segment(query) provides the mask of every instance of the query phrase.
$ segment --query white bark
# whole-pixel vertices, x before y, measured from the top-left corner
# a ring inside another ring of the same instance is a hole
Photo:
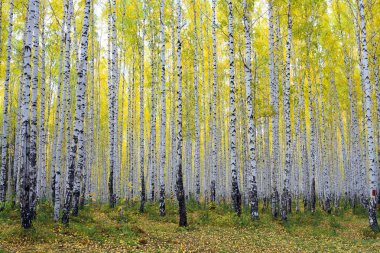
[[[30,130],[30,154],[29,158],[30,162],[29,174],[30,182],[30,187],[31,213],[33,220],[36,215],[37,193],[37,104],[38,82],[38,78],[39,50],[39,0],[35,0],[34,3],[35,15],[34,13],[33,31],[33,35],[34,39],[33,44],[33,62],[32,85],[31,110],[31,114],[30,123],[31,125]]]
[[[290,208],[289,203],[291,197],[290,186],[290,181],[291,159],[291,132],[290,109],[290,60],[291,54],[292,32],[292,21],[290,7],[291,9],[291,0],[288,0],[288,35],[286,45],[286,55],[285,78],[284,105],[285,123],[285,152],[284,185],[281,208],[282,210],[282,220],[287,220],[287,213]]]
[[[271,198],[272,206],[272,215],[277,218],[278,212],[278,192],[277,188],[278,168],[279,163],[278,162],[278,150],[279,146],[278,139],[279,139],[278,130],[278,80],[275,75],[274,37],[273,18],[273,0],[269,0],[268,4],[269,10],[268,9],[269,21],[269,48],[270,60],[269,67],[270,89],[270,101],[274,115],[272,117],[272,153],[271,160],[272,182],[271,181],[272,189],[272,194]]]
[[[244,63],[245,81],[246,99],[248,115],[248,123],[249,153],[248,167],[249,181],[249,200],[251,207],[251,216],[254,220],[259,218],[258,209],[258,193],[256,180],[257,178],[257,170],[256,159],[255,155],[256,149],[255,145],[256,141],[254,119],[253,98],[251,93],[252,77],[251,54],[251,34],[250,30],[251,28],[250,17],[249,12],[247,8],[247,1],[245,0],[243,2],[244,13],[243,20],[244,24],[245,40],[245,59]]]
[[[228,1],[228,8],[229,12],[228,17],[228,30],[229,62],[229,69],[230,85],[229,89],[230,105],[229,104],[230,118],[229,132],[230,138],[230,164],[232,180],[231,182],[232,186],[232,198],[234,211],[239,215],[241,214],[241,195],[239,190],[238,175],[239,171],[237,166],[236,145],[236,118],[235,95],[235,74],[234,51],[233,23],[233,10],[232,1]]]
[[[46,58],[45,43],[45,12],[42,17],[41,40],[42,38],[41,45],[41,67],[40,96],[40,110],[39,127],[38,150],[38,173],[39,171],[38,178],[38,186],[37,188],[38,192],[38,196],[41,200],[46,198],[46,153],[47,135],[45,129],[46,122],[45,121],[45,110],[46,106],[45,97],[46,92],[45,83],[45,62]],[[46,6],[43,4],[42,9]]]
[[[195,95],[194,93],[195,99],[195,144],[194,157],[195,179],[196,193],[195,197],[197,202],[199,202],[200,186],[200,132],[199,111],[199,97],[198,93],[199,85],[199,79],[198,74],[199,70],[198,65],[198,42],[197,25],[196,18],[197,20],[196,9],[196,2],[197,1],[193,0],[194,18],[194,89]]]
[[[140,152],[139,156],[140,160],[140,185],[141,189],[140,194],[140,212],[144,212],[145,196],[145,188],[144,165],[144,58],[145,54],[144,53],[145,31],[145,18],[146,12],[144,8],[146,8],[145,1],[143,3],[144,15],[141,26],[141,31],[140,29],[141,35],[140,42]]]
[[[70,86],[70,59],[71,37],[71,18],[72,10],[71,12],[72,5],[72,1],[68,0],[66,3],[67,5],[66,9],[68,10],[67,15],[67,23],[65,34],[65,55],[63,75],[64,75],[63,82],[64,88],[62,98],[61,110],[59,114],[59,134],[57,142],[56,153],[57,157],[56,158],[55,185],[54,214],[54,220],[57,222],[59,218],[60,207],[61,203],[60,189],[60,185],[61,167],[63,163],[62,154],[62,146],[64,130],[65,113],[69,113],[70,108],[66,108],[67,104],[67,97],[69,92]],[[71,122],[67,122],[69,126]],[[70,172],[66,172],[67,176]]]
[[[211,196],[211,200],[213,203],[216,199],[216,190],[217,168],[217,151],[216,120],[216,101],[217,95],[216,97],[217,87],[217,60],[216,37],[216,0],[212,0],[212,52],[213,78],[212,82],[213,88],[212,111],[213,115],[212,138],[213,136],[212,145],[212,159],[211,164],[212,168],[211,175],[211,187],[210,192]]]
[[[181,0],[178,0],[177,5],[177,26],[176,30],[177,34],[177,73],[178,77],[177,98],[177,131],[176,164],[176,171],[177,175],[176,180],[176,190],[177,198],[179,206],[179,226],[187,226],[187,219],[185,199],[185,195],[183,183],[182,168],[182,144],[183,140],[182,135],[182,82],[182,60],[181,56],[182,48],[181,33],[182,23],[182,19]]]
[[[310,191],[310,207],[312,212],[316,211],[315,210],[316,201],[315,182],[316,157],[316,147],[315,122],[314,107],[312,91],[310,63],[310,48],[311,40],[310,35],[309,33],[307,40],[307,58],[306,65],[307,73],[308,89],[309,103],[308,110],[309,108],[310,128],[310,148],[311,170],[311,175],[310,182],[311,180]]]
[[[362,73],[364,85],[365,101],[365,118],[367,133],[368,156],[369,168],[369,197],[367,205],[369,215],[369,219],[370,227],[374,230],[379,230],[379,228],[376,217],[376,204],[378,177],[376,166],[375,147],[374,142],[374,138],[372,124],[372,101],[371,97],[372,91],[370,79],[369,74],[369,68],[367,48],[366,28],[365,13],[363,0],[358,0],[359,4],[360,18],[361,23],[360,27],[361,35],[362,57],[361,56],[362,66]]]
[[[66,184],[65,201],[63,211],[62,223],[69,223],[69,214],[72,196],[74,176],[74,168],[75,170],[75,174],[79,173],[80,174],[83,168],[84,146],[83,135],[85,104],[85,94],[87,78],[87,65],[89,22],[91,0],[86,0],[85,2],[83,22],[82,32],[81,36],[80,61],[76,91],[76,105],[74,127],[71,146],[69,151],[68,168],[68,179]],[[77,152],[78,154],[77,163],[76,161]],[[74,192],[79,196],[79,192]]]
[[[3,111],[3,117],[1,139],[1,157],[0,180],[0,204],[2,205],[5,200],[6,190],[7,157],[8,145],[7,136],[8,138],[8,116],[9,94],[10,71],[11,49],[11,44],[13,29],[13,16],[14,0],[11,0],[9,4],[9,21],[8,30],[6,63],[5,78],[4,86]]]
[[[160,149],[159,172],[159,190],[160,194],[159,198],[160,204],[160,215],[163,216],[165,215],[165,181],[164,174],[166,155],[166,96],[165,91],[166,93],[165,74],[165,33],[164,14],[165,0],[161,0],[160,9],[160,26],[161,52],[160,50],[161,58],[161,117],[160,140]]]
[[[20,180],[20,185],[21,223],[24,228],[30,228],[32,224],[33,214],[31,209],[32,205],[30,197],[31,191],[30,169],[30,120],[29,115],[31,79],[31,56],[33,27],[35,20],[35,0],[30,0],[28,4],[28,11],[25,29],[25,39],[23,47],[23,72],[22,76],[23,88],[22,86],[23,94],[23,100],[21,110],[21,144],[22,148],[21,155]]]

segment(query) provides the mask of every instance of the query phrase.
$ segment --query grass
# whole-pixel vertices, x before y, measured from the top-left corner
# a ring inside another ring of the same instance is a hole
[[[22,229],[20,225],[19,210],[8,206],[0,213],[0,252],[376,252],[380,246],[379,234],[372,232],[368,227],[368,221],[364,211],[358,208],[353,211],[341,209],[335,210],[329,215],[319,210],[314,213],[308,213],[290,214],[286,223],[272,218],[269,211],[260,214],[260,220],[252,221],[247,208],[243,208],[242,216],[237,218],[228,204],[201,206],[191,199],[187,204],[189,227],[185,228],[178,228],[177,205],[170,201],[166,203],[167,213],[164,217],[159,216],[158,204],[146,203],[145,213],[140,215],[138,203],[126,205],[123,203],[112,209],[106,206],[95,203],[85,206],[78,217],[71,217],[69,226],[64,226],[60,223],[53,223],[53,211],[51,205],[46,203],[39,205],[37,217],[31,229],[27,230]]]

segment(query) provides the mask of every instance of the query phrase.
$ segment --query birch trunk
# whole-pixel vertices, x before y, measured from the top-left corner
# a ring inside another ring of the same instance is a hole
[[[9,96],[10,69],[11,57],[11,44],[13,29],[13,16],[14,0],[11,0],[9,4],[9,21],[8,32],[7,45],[5,79],[4,87],[3,112],[3,116],[1,142],[1,157],[0,180],[0,209],[2,209],[5,203],[6,190],[7,166],[7,162],[8,140],[7,141],[8,135],[8,123],[9,118],[8,114]]]
[[[272,187],[271,201],[272,209],[272,216],[277,218],[278,214],[278,192],[277,187],[278,167],[278,102],[277,98],[278,94],[278,86],[277,79],[275,75],[275,70],[274,47],[274,39],[273,16],[273,0],[269,0],[268,4],[269,6],[268,15],[269,13],[269,44],[270,62],[269,66],[270,76],[270,102],[275,114],[272,119],[272,148],[273,150],[271,160],[272,182],[271,181]]]
[[[307,73],[308,88],[309,104],[310,129],[310,148],[311,170],[311,176],[310,181],[311,179],[309,202],[310,200],[310,206],[311,212],[315,212],[316,198],[315,180],[316,158],[316,147],[315,124],[315,120],[313,100],[311,79],[310,60],[310,48],[311,40],[310,35],[309,33],[307,40],[307,50],[308,52],[306,65]]]
[[[282,200],[281,206],[282,212],[281,211],[282,220],[287,220],[287,213],[290,208],[289,204],[291,196],[290,187],[290,180],[291,158],[291,132],[290,109],[290,62],[291,52],[292,34],[292,30],[291,5],[291,0],[288,0],[288,35],[286,45],[286,55],[285,78],[284,105],[285,123],[285,153],[284,186],[282,196],[281,200]]]
[[[361,25],[360,26],[361,34],[362,58],[361,56],[362,66],[362,72],[364,84],[365,102],[365,118],[367,133],[368,156],[369,166],[369,197],[366,198],[366,206],[368,210],[370,226],[372,230],[378,231],[379,229],[376,216],[376,204],[378,177],[376,169],[376,163],[374,141],[373,131],[372,124],[372,115],[371,84],[369,75],[368,64],[369,66],[368,59],[367,46],[365,13],[363,0],[358,0],[359,8]]]
[[[249,130],[248,128],[249,148],[249,157],[248,166],[250,178],[249,181],[249,200],[251,208],[251,216],[254,220],[259,218],[258,209],[258,193],[256,180],[257,178],[257,167],[255,154],[256,150],[255,143],[256,143],[255,136],[254,114],[253,105],[253,100],[251,92],[252,78],[251,53],[251,35],[250,30],[251,28],[249,11],[247,9],[247,1],[245,0],[243,2],[244,14],[243,19],[244,23],[245,41],[245,60],[244,64],[245,80],[246,98],[248,114],[248,122]]]
[[[211,196],[210,198],[211,202],[215,202],[216,198],[216,189],[217,167],[217,147],[216,124],[216,101],[217,95],[216,97],[217,87],[217,60],[216,37],[216,0],[212,0],[212,53],[213,75],[213,94],[212,107],[213,119],[212,134],[213,138],[212,145],[212,160],[211,185],[210,192]]]
[[[165,91],[166,93],[165,78],[165,33],[164,14],[165,0],[161,0],[160,9],[160,26],[161,48],[161,107],[161,117],[160,140],[160,153],[159,176],[159,190],[160,194],[159,198],[160,206],[160,215],[163,216],[165,215],[165,181],[164,174],[166,155],[166,98]]]
[[[30,127],[29,108],[30,98],[31,76],[31,55],[32,41],[33,27],[35,20],[35,0],[30,0],[28,4],[28,11],[25,29],[25,41],[23,47],[23,66],[22,70],[23,72],[22,76],[23,88],[22,86],[23,94],[23,100],[21,110],[21,150],[20,183],[21,225],[26,229],[31,227],[33,218],[32,205],[30,197],[31,189],[30,173],[31,175],[30,164],[31,157],[30,150]]]
[[[151,50],[151,106],[152,104],[151,111],[151,119],[150,126],[151,124],[150,133],[149,162],[148,162],[150,178],[150,188],[149,199],[154,202],[155,186],[156,162],[156,114],[157,116],[156,107],[156,97],[155,90],[156,80],[155,57],[155,33],[153,29],[153,24],[151,24],[151,29],[152,31],[150,44]]]
[[[57,85],[58,85],[57,100],[57,105],[55,115],[55,123],[53,137],[54,139],[52,149],[51,172],[51,180],[52,200],[53,206],[55,203],[55,199],[56,193],[55,195],[56,177],[56,167],[55,169],[57,158],[57,150],[58,146],[57,145],[59,125],[60,120],[61,101],[61,94],[63,86],[61,83],[62,71],[62,67],[64,54],[65,42],[65,34],[66,20],[68,12],[68,0],[64,0],[64,13],[62,22],[61,33],[60,50],[59,67],[59,71]]]
[[[45,85],[46,80],[45,79],[45,67],[46,61],[45,63],[46,58],[45,43],[45,11],[43,14],[41,27],[41,68],[40,97],[40,115],[39,124],[38,160],[39,173],[38,180],[38,199],[46,199],[46,151],[47,135],[45,129],[45,110],[46,106],[45,97],[46,90]],[[45,6],[43,3],[42,10]]]
[[[195,196],[195,200],[199,203],[200,186],[200,136],[199,103],[199,96],[198,92],[199,86],[199,79],[198,74],[199,70],[198,65],[198,40],[197,25],[196,18],[197,20],[196,5],[196,0],[193,0],[194,22],[194,85],[195,107],[195,142],[194,157],[195,179],[196,192]]]
[[[30,162],[29,172],[30,188],[30,193],[29,195],[31,203],[30,209],[32,219],[36,218],[37,192],[37,105],[38,81],[38,77],[39,49],[39,0],[34,0],[34,10],[35,10],[33,26],[33,34],[34,38],[33,45],[33,62],[32,85],[31,107],[30,132],[30,154],[29,158]]]
[[[146,6],[144,0],[143,4],[144,14],[141,30],[140,53],[140,155],[139,153],[140,161],[140,182],[141,186],[140,197],[140,212],[142,213],[144,212],[145,198],[145,187],[144,164],[144,56],[145,28],[145,20],[146,16],[145,11]]]
[[[61,202],[61,198],[60,194],[61,190],[60,183],[61,171],[61,167],[63,163],[62,158],[62,147],[65,117],[65,113],[68,115],[69,108],[65,108],[68,106],[67,99],[70,87],[70,58],[71,38],[71,34],[70,30],[71,26],[72,2],[71,0],[66,1],[67,17],[67,25],[65,35],[65,55],[63,75],[64,75],[63,82],[64,88],[62,98],[62,102],[60,114],[59,119],[59,133],[57,143],[56,151],[57,155],[56,160],[55,183],[54,192],[55,192],[54,207],[54,220],[58,222],[60,209]],[[66,175],[70,175],[70,171],[66,171]],[[70,123],[71,122],[67,122],[69,127]],[[68,178],[65,179],[68,180]]]
[[[229,62],[230,70],[229,68],[230,82],[230,90],[229,94],[230,100],[230,106],[229,110],[231,114],[230,115],[230,124],[229,128],[230,142],[230,155],[231,177],[232,190],[231,194],[233,205],[234,210],[239,217],[241,213],[241,195],[239,190],[238,173],[236,149],[236,118],[235,95],[235,74],[234,51],[233,24],[233,10],[232,1],[228,1],[228,34],[229,58]]]
[[[177,26],[176,30],[177,34],[177,73],[178,77],[177,98],[177,128],[178,126],[177,132],[176,165],[177,178],[176,179],[176,193],[179,206],[179,226],[187,226],[187,217],[186,210],[185,195],[183,183],[182,166],[182,123],[183,125],[182,118],[182,59],[181,57],[182,43],[181,39],[182,19],[181,0],[178,0],[177,5]]]
[[[73,192],[74,174],[74,168],[76,173],[81,173],[83,166],[84,147],[83,134],[84,123],[85,99],[85,94],[87,78],[87,65],[89,20],[91,0],[86,0],[85,2],[83,22],[82,32],[81,36],[80,61],[76,91],[76,105],[74,127],[71,146],[69,151],[68,168],[68,179],[66,183],[66,188],[64,206],[63,210],[62,223],[67,224],[69,221],[69,214]],[[75,192],[75,193],[79,198],[79,192]],[[77,163],[76,161],[77,152],[78,154]]]

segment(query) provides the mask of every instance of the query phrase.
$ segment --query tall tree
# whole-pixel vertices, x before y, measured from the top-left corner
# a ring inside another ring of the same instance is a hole
[[[368,156],[369,166],[369,189],[370,191],[369,198],[364,197],[365,199],[363,200],[368,210],[370,228],[375,231],[379,231],[379,228],[376,216],[376,202],[378,183],[376,168],[375,147],[374,142],[374,138],[372,124],[372,90],[371,81],[369,75],[369,68],[367,47],[366,28],[366,23],[364,5],[363,0],[359,0],[360,25],[361,39],[362,52],[361,56],[362,68],[361,68],[363,79],[364,84],[365,102],[365,118],[367,133]]]
[[[45,26],[45,21],[46,11],[43,11],[42,18],[41,23],[42,21],[41,28],[41,65],[40,98],[40,111],[39,126],[38,149],[38,155],[37,153],[38,161],[38,186],[37,188],[38,192],[38,196],[40,199],[44,199],[47,197],[46,194],[46,154],[47,134],[45,126],[47,125],[45,121],[46,95],[46,89],[45,85],[46,81],[45,73],[46,67],[46,57]],[[45,7],[45,2],[42,2],[42,11]]]
[[[273,110],[272,125],[272,152],[271,157],[272,185],[272,194],[271,198],[272,206],[272,213],[273,217],[278,217],[278,192],[277,188],[278,168],[278,150],[279,146],[278,123],[278,85],[277,81],[279,80],[275,76],[275,70],[274,47],[274,39],[273,16],[273,0],[268,0],[269,30],[269,49],[270,59],[269,68],[270,90],[270,102]]]
[[[212,158],[211,164],[212,162],[211,187],[210,192],[211,196],[211,200],[213,203],[216,199],[216,189],[217,167],[217,147],[216,124],[216,101],[217,95],[216,97],[217,89],[217,59],[216,36],[216,0],[212,0],[212,53],[213,75],[213,96],[212,103],[213,120],[212,133],[213,137]]]
[[[32,224],[33,212],[30,195],[32,194],[30,175],[34,173],[29,170],[31,157],[30,150],[30,120],[29,116],[30,110],[29,111],[31,80],[31,53],[32,43],[33,27],[35,20],[35,12],[36,14],[35,5],[36,7],[35,0],[29,0],[27,16],[25,28],[25,38],[23,48],[23,66],[22,83],[23,97],[21,109],[21,142],[22,148],[21,155],[20,180],[20,185],[21,223],[24,229],[30,228]]]
[[[5,79],[4,88],[3,111],[3,117],[1,139],[1,157],[0,180],[0,209],[2,209],[4,204],[6,192],[6,187],[7,169],[8,171],[7,165],[8,137],[8,127],[9,121],[8,123],[9,118],[8,114],[9,96],[9,90],[11,59],[11,45],[13,29],[13,16],[14,2],[15,1],[11,0],[9,4],[9,20],[8,31],[6,61]]]
[[[232,181],[232,193],[231,193],[233,204],[233,208],[239,217],[241,213],[241,195],[239,190],[238,177],[238,173],[239,173],[237,165],[236,148],[236,118],[235,95],[235,73],[234,50],[233,23],[233,10],[232,1],[228,1],[228,34],[229,58],[229,62],[230,70],[229,68],[230,80],[230,90],[229,94],[230,98],[230,124],[229,128],[230,140],[230,161]]]
[[[29,158],[30,162],[29,174],[30,186],[30,210],[33,220],[36,216],[37,194],[37,105],[38,99],[37,95],[38,91],[38,76],[39,70],[38,66],[39,62],[39,16],[40,3],[39,0],[35,0],[34,5],[35,13],[33,25],[33,61],[32,84],[31,104],[30,133],[30,154]]]
[[[60,194],[61,190],[61,182],[60,178],[61,174],[61,168],[63,163],[62,158],[62,152],[65,116],[68,116],[70,109],[65,107],[69,107],[68,101],[71,101],[68,95],[70,88],[70,59],[71,37],[71,22],[72,8],[73,8],[71,0],[66,1],[67,17],[65,37],[65,50],[63,76],[64,74],[63,82],[64,88],[62,96],[62,101],[60,114],[59,119],[59,131],[57,143],[56,153],[56,168],[54,182],[55,180],[55,185],[54,190],[55,194],[54,211],[54,220],[57,221],[59,220],[59,215],[61,203],[61,198]],[[70,180],[71,171],[68,169],[66,181]],[[69,127],[71,122],[67,122],[67,126]],[[70,137],[69,133],[66,134]]]
[[[86,0],[84,9],[83,24],[81,38],[80,58],[77,84],[76,89],[76,105],[74,125],[74,130],[72,136],[72,143],[69,151],[68,168],[68,179],[66,184],[66,188],[63,212],[62,223],[67,224],[69,221],[69,214],[73,192],[74,174],[74,168],[78,167],[77,171],[81,172],[83,168],[83,161],[84,149],[83,138],[85,102],[85,94],[87,78],[87,69],[88,47],[89,21],[91,2],[91,0]],[[78,148],[78,159],[76,163],[77,150]]]
[[[145,187],[144,164],[144,58],[145,54],[144,53],[145,33],[146,5],[144,0],[143,1],[143,18],[140,29],[141,35],[140,42],[139,40],[140,46],[140,155],[139,153],[140,161],[140,182],[141,186],[140,199],[140,213],[144,212],[145,196],[146,198],[145,191]]]
[[[198,93],[199,79],[198,75],[199,71],[198,64],[198,44],[197,21],[196,2],[197,1],[193,0],[194,22],[194,89],[195,95],[194,93],[195,99],[195,148],[194,161],[195,173],[196,197],[196,201],[199,202],[200,184],[200,134],[199,111],[199,97]]]
[[[288,0],[288,35],[286,45],[286,55],[285,78],[285,93],[284,102],[285,124],[285,167],[284,171],[285,175],[284,180],[284,186],[282,195],[281,200],[281,212],[282,220],[286,220],[289,207],[289,203],[291,195],[290,188],[290,180],[291,158],[291,133],[290,110],[290,60],[291,54],[292,32],[291,5],[291,0]]]
[[[187,219],[186,206],[185,199],[185,195],[183,183],[182,164],[182,124],[183,126],[182,117],[182,60],[181,56],[182,48],[181,34],[182,24],[182,13],[181,0],[177,0],[177,25],[176,29],[177,35],[177,74],[178,78],[177,97],[177,142],[176,155],[176,170],[177,174],[176,181],[176,193],[179,206],[179,226],[188,226]]]
[[[165,64],[165,31],[164,16],[165,0],[161,0],[160,7],[160,31],[161,47],[160,51],[161,57],[161,117],[160,140],[160,153],[159,176],[159,189],[160,213],[161,217],[165,215],[165,181],[164,174],[166,155],[166,97],[165,92],[166,92],[165,69],[166,71]]]
[[[251,90],[252,80],[251,50],[251,35],[250,28],[251,30],[250,17],[249,12],[246,0],[243,0],[243,7],[244,11],[243,15],[245,38],[245,59],[244,64],[245,80],[246,98],[248,114],[247,113],[248,121],[249,155],[249,159],[248,166],[250,178],[249,200],[251,207],[251,216],[254,220],[259,218],[258,209],[258,194],[256,178],[257,178],[257,169],[255,153],[256,152],[255,141],[256,143],[255,137],[256,137],[254,120],[253,99]]]

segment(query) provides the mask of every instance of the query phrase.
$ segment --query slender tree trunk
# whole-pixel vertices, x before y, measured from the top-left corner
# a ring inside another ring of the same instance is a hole
[[[311,212],[315,212],[316,198],[315,176],[316,162],[316,147],[315,120],[313,100],[311,79],[310,60],[310,52],[311,36],[309,33],[307,40],[307,52],[308,50],[306,64],[307,74],[308,88],[309,104],[310,130],[310,148],[311,170],[311,176],[310,195],[309,197]]]
[[[46,144],[47,138],[45,129],[45,125],[47,125],[45,121],[45,110],[46,106],[45,97],[46,92],[45,83],[45,67],[46,61],[45,63],[46,58],[45,43],[45,11],[42,17],[41,40],[42,38],[41,45],[41,67],[40,96],[40,115],[39,124],[38,160],[38,187],[37,187],[39,199],[46,199]],[[43,4],[42,9],[46,6]]]
[[[300,120],[301,114],[300,115],[301,108],[301,104],[299,100],[298,103],[296,111],[294,117],[295,115],[295,132],[293,144],[293,160],[294,182],[294,193],[295,197],[296,213],[300,213],[299,196],[299,183],[300,157],[301,157],[300,153],[301,151],[299,143],[300,143],[300,130],[301,118]],[[296,71],[298,74],[298,70],[297,66],[295,66],[295,70],[293,73],[294,86],[296,87],[297,91],[297,95],[300,96],[300,90],[296,82]]]
[[[87,164],[89,174],[87,175],[89,184],[83,181],[82,192],[82,196],[80,200],[80,207],[83,208],[85,200],[89,197],[87,192],[92,192],[92,188],[91,177],[92,176],[91,171],[96,171],[92,168],[94,165],[94,154],[95,150],[93,149],[94,145],[94,97],[95,89],[94,91],[95,83],[94,69],[95,67],[95,49],[94,44],[95,34],[94,1],[92,1],[91,6],[91,49],[90,72],[91,81],[90,90],[90,100],[89,119],[88,126],[89,124],[89,134],[88,132],[89,140],[87,153],[88,155],[88,160]]]
[[[216,125],[216,101],[217,95],[216,97],[217,87],[217,60],[216,37],[216,0],[212,0],[212,53],[213,75],[213,100],[212,104],[213,120],[212,133],[213,139],[212,144],[213,142],[212,153],[212,159],[211,186],[210,190],[211,198],[211,202],[216,202],[216,189],[217,167],[217,148]]]
[[[378,182],[377,177],[375,152],[373,131],[372,124],[372,105],[371,94],[372,96],[370,77],[369,78],[367,47],[366,28],[365,13],[363,0],[359,0],[359,7],[361,26],[360,25],[361,34],[362,58],[361,58],[363,67],[362,68],[362,72],[364,84],[365,102],[365,119],[367,131],[368,158],[369,162],[369,186],[370,194],[369,198],[366,198],[366,204],[368,211],[369,217],[369,221],[371,229],[375,231],[379,231],[379,227],[377,222],[376,213],[376,208],[377,186]]]
[[[234,210],[239,217],[241,213],[241,195],[239,190],[238,173],[239,173],[237,163],[236,146],[236,118],[235,95],[235,73],[234,50],[233,25],[233,10],[232,1],[230,0],[228,3],[228,8],[229,12],[228,17],[228,33],[229,41],[228,39],[229,51],[229,62],[230,70],[229,68],[230,80],[230,90],[229,94],[230,98],[230,124],[229,128],[230,142],[230,161],[232,181],[231,180],[232,186],[231,193],[233,206]]]
[[[284,180],[284,186],[282,195],[281,212],[282,220],[287,220],[287,212],[289,208],[288,204],[291,196],[290,187],[290,180],[291,158],[291,132],[290,109],[290,60],[291,54],[292,32],[292,27],[291,10],[290,12],[291,4],[291,0],[288,0],[288,36],[286,44],[286,56],[285,79],[284,105],[285,123],[285,145],[286,143],[285,152],[285,167],[284,171],[285,175]]]
[[[151,23],[151,31],[152,31],[150,43],[151,51],[151,105],[152,103],[151,112],[151,123],[150,134],[149,157],[149,162],[148,162],[150,178],[150,192],[149,197],[151,201],[154,201],[155,189],[155,185],[156,163],[156,116],[157,115],[156,108],[156,89],[155,91],[156,80],[155,57],[156,57],[155,52],[155,33],[153,23]]]
[[[146,6],[144,1],[143,3],[144,15],[142,23],[141,31],[140,52],[140,156],[140,182],[141,186],[140,199],[140,212],[142,213],[144,212],[145,198],[145,187],[144,164],[144,56],[145,28],[145,10]]]
[[[116,203],[116,194],[114,193],[115,183],[115,178],[114,174],[117,173],[117,153],[118,155],[117,146],[117,105],[118,89],[117,66],[117,47],[116,42],[117,38],[116,23],[116,1],[112,0],[112,5],[110,0],[109,2],[110,14],[109,18],[110,18],[109,22],[110,28],[108,29],[112,29],[111,38],[111,42],[109,46],[113,49],[109,52],[109,60],[109,75],[108,79],[109,85],[109,103],[110,111],[109,109],[110,119],[109,123],[110,131],[110,168],[108,185],[109,193],[109,205],[112,209]]]
[[[38,77],[39,49],[39,0],[34,0],[34,10],[35,10],[33,26],[33,34],[34,38],[33,45],[33,61],[32,84],[31,104],[30,135],[30,154],[29,158],[30,162],[29,174],[30,186],[30,191],[29,196],[31,201],[30,206],[31,217],[33,220],[36,216],[37,194],[37,105],[38,81]]]
[[[30,101],[31,75],[31,55],[32,43],[33,27],[35,20],[35,12],[36,14],[35,5],[36,7],[35,0],[30,0],[28,4],[28,11],[25,29],[25,38],[23,56],[23,72],[22,76],[23,88],[22,86],[23,94],[23,101],[21,109],[22,114],[21,119],[21,145],[22,149],[21,154],[20,181],[20,198],[21,223],[24,229],[31,228],[33,216],[32,202],[30,198],[32,183],[30,179],[31,170],[30,135],[30,130],[29,105]]]
[[[194,158],[195,178],[196,192],[195,197],[197,202],[199,203],[200,185],[200,133],[199,112],[199,97],[198,93],[199,85],[199,79],[198,74],[199,70],[198,65],[198,42],[197,25],[196,18],[197,20],[196,5],[196,0],[193,0],[194,22],[194,89],[195,95],[194,93],[195,99],[195,141]]]
[[[254,220],[259,218],[258,209],[258,193],[256,180],[257,178],[257,167],[255,154],[256,150],[255,143],[256,145],[255,135],[254,114],[253,105],[253,100],[251,92],[252,77],[251,54],[251,35],[250,28],[251,30],[250,17],[249,12],[247,8],[247,1],[243,0],[244,17],[243,15],[245,38],[245,60],[244,64],[245,80],[246,98],[248,113],[248,119],[249,155],[248,167],[249,181],[249,201],[251,208],[251,216]]]
[[[177,5],[177,59],[177,73],[178,77],[177,98],[177,111],[178,115],[177,120],[177,133],[176,166],[177,177],[176,180],[176,190],[177,198],[179,206],[179,226],[187,226],[187,217],[186,210],[185,195],[183,183],[182,166],[182,104],[182,61],[181,57],[182,45],[181,37],[182,19],[181,0],[178,0]]]
[[[54,205],[54,220],[57,221],[59,220],[59,215],[61,203],[61,198],[60,193],[61,189],[60,185],[61,181],[60,179],[61,175],[62,157],[62,147],[65,116],[65,112],[68,116],[70,108],[65,108],[70,106],[69,105],[66,100],[70,101],[69,95],[70,85],[70,58],[71,38],[71,34],[70,30],[71,26],[72,4],[72,0],[69,0],[65,3],[67,4],[66,9],[68,10],[67,15],[67,24],[65,38],[65,55],[63,75],[64,75],[63,82],[64,88],[62,97],[62,101],[60,114],[59,127],[59,132],[56,151],[57,155],[56,159],[55,184],[54,190],[55,194]],[[69,180],[70,171],[66,171],[67,176],[66,180]],[[71,123],[67,121],[67,126],[69,127]]]
[[[271,198],[272,206],[272,213],[273,217],[278,217],[278,192],[277,188],[278,166],[278,98],[278,86],[277,79],[275,76],[274,48],[274,39],[273,16],[273,0],[269,0],[269,40],[270,62],[269,68],[270,70],[270,98],[271,104],[274,110],[274,115],[272,119],[272,148],[273,150],[271,159],[272,163],[271,165],[272,177],[272,194]]]
[[[11,0],[9,4],[9,23],[8,30],[6,63],[6,67],[4,88],[3,111],[3,116],[1,142],[1,157],[0,180],[0,210],[2,209],[5,201],[6,191],[7,166],[7,162],[8,140],[7,141],[8,133],[8,122],[9,118],[8,114],[9,96],[10,69],[11,57],[11,44],[13,29],[13,14],[14,2],[15,1]]]
[[[159,184],[160,194],[159,198],[160,204],[160,215],[163,216],[165,215],[165,181],[164,174],[166,155],[166,97],[165,93],[166,89],[165,78],[165,33],[164,14],[165,0],[161,0],[160,9],[160,25],[161,47],[161,106],[161,117],[160,140],[160,153],[159,176]]]
[[[202,112],[203,118],[203,163],[202,161],[203,167],[203,174],[204,182],[203,186],[204,198],[205,205],[206,204],[208,195],[207,193],[208,187],[206,181],[207,183],[208,177],[206,180],[206,175],[208,170],[207,165],[207,160],[208,162],[207,155],[207,143],[209,139],[207,137],[207,125],[206,112],[207,108],[206,97],[206,92],[205,71],[206,73],[205,66],[204,48],[203,27],[203,13],[201,9],[200,14],[200,40],[201,38],[200,45],[201,64],[202,78],[202,104],[203,108]],[[199,197],[201,193],[201,183],[199,179]],[[196,192],[198,188],[196,184]]]
[[[62,223],[67,224],[69,221],[69,212],[71,203],[74,179],[74,168],[76,173],[81,173],[83,166],[84,147],[83,134],[84,122],[85,100],[85,94],[87,78],[87,65],[89,22],[91,0],[86,0],[85,3],[82,32],[81,36],[80,65],[78,73],[78,78],[76,92],[76,107],[75,114],[74,129],[72,137],[72,141],[69,153],[68,166],[69,173],[66,188],[64,206],[63,210]],[[76,162],[77,149],[78,147],[78,161]]]
[[[61,39],[60,50],[59,67],[59,71],[57,85],[58,85],[57,100],[57,105],[55,115],[55,123],[53,137],[54,141],[53,142],[52,150],[51,171],[51,180],[52,200],[53,205],[55,205],[56,187],[56,181],[57,183],[56,174],[56,167],[55,169],[57,158],[57,150],[58,148],[57,144],[58,136],[57,136],[59,128],[61,104],[61,93],[63,86],[61,83],[62,71],[63,60],[63,56],[65,45],[65,33],[66,21],[68,10],[68,0],[64,0],[64,12],[62,25],[61,30]],[[58,217],[59,219],[58,214],[57,219],[58,221]]]

